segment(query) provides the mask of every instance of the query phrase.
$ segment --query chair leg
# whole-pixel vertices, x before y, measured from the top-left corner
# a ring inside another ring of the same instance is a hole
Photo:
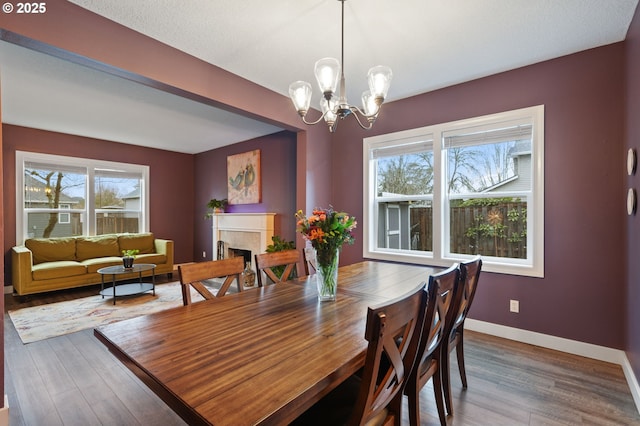
[[[388,407],[389,411],[394,414],[394,426],[401,426],[401,418],[402,410],[403,394],[399,393],[390,403]]]
[[[190,290],[189,285],[181,284],[181,288],[183,300],[183,305],[186,306],[190,304],[191,303]]]
[[[409,382],[407,385],[406,393],[408,400],[409,422],[410,426],[420,426],[420,411],[419,396],[419,392],[417,388],[417,384]]]
[[[463,341],[464,341],[462,332],[460,331],[459,341],[456,346],[456,351],[458,367],[460,374],[462,385],[465,390],[467,387],[467,381],[465,368],[464,357]]]
[[[443,342],[441,354],[440,365],[440,372],[442,383],[442,388],[445,406],[446,406],[446,413],[449,415],[453,415],[451,391],[450,368],[450,349],[448,345]]]
[[[434,389],[434,395],[436,400],[436,404],[439,418],[441,426],[446,426],[447,423],[444,409],[442,389],[441,372],[439,368],[432,378]]]

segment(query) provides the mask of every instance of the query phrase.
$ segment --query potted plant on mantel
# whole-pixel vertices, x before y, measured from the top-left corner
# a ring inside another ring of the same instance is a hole
[[[210,210],[205,217],[210,218],[213,214],[224,213],[224,210],[228,203],[228,199],[217,199],[213,198],[207,204],[207,208]]]

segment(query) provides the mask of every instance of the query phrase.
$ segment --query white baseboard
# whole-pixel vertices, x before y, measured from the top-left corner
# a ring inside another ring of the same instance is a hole
[[[4,294],[12,294],[13,292],[13,286],[11,285],[7,286],[4,286]]]
[[[7,395],[4,395],[4,406],[0,408],[0,426],[9,426],[9,410],[8,399]]]
[[[627,357],[624,351],[544,334],[486,322],[467,318],[465,322],[465,329],[479,332],[525,343],[573,354],[616,364],[621,365],[636,406],[640,414],[640,386]]]

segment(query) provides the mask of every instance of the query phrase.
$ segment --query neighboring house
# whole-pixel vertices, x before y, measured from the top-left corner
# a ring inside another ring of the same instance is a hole
[[[141,211],[141,205],[140,189],[138,185],[135,189],[122,197],[125,203],[124,210],[130,210]]]
[[[25,208],[38,209],[49,209],[50,207],[47,195],[47,186],[42,180],[30,174],[25,173]],[[78,216],[71,213],[59,212],[57,215],[57,223],[50,236],[53,237],[65,236],[78,234],[78,229],[82,230],[80,221]],[[28,213],[28,233],[29,237],[42,237],[45,229],[49,223],[51,213],[41,212]],[[59,196],[59,209],[73,209],[81,205],[84,201],[83,199],[69,196],[62,191]]]
[[[510,191],[529,190],[531,187],[531,176],[532,172],[531,155],[531,140],[521,140],[516,142],[515,146],[510,149],[508,155],[513,159],[514,165],[514,175],[496,184],[485,189],[481,192],[487,193],[498,189],[501,191]]]

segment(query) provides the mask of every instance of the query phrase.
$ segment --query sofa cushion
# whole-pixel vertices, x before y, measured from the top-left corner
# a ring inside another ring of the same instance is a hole
[[[140,264],[144,263],[149,264],[154,264],[158,265],[167,263],[167,257],[165,254],[155,253],[150,254],[144,254],[136,256],[134,263],[138,263]]]
[[[45,262],[56,261],[71,261],[75,260],[76,250],[76,239],[72,237],[66,238],[41,238],[27,239],[25,242],[25,246],[32,252],[34,265]]]
[[[138,233],[136,234],[122,234],[118,236],[118,241],[120,250],[132,250],[136,249],[139,250],[139,254],[147,254],[155,252],[154,237],[153,233]]]
[[[78,262],[74,261],[50,261],[52,262],[43,263],[33,266],[32,273],[33,280],[42,280],[82,275],[86,274],[87,270],[85,266]]]
[[[112,266],[122,265],[123,263],[121,257],[111,256],[113,257],[105,257],[88,259],[81,262],[87,269],[87,273],[97,273],[98,269],[105,267]]]
[[[88,259],[113,256],[122,256],[119,248],[117,235],[104,235],[102,236],[78,238],[76,242],[76,259],[79,261],[83,261]]]

